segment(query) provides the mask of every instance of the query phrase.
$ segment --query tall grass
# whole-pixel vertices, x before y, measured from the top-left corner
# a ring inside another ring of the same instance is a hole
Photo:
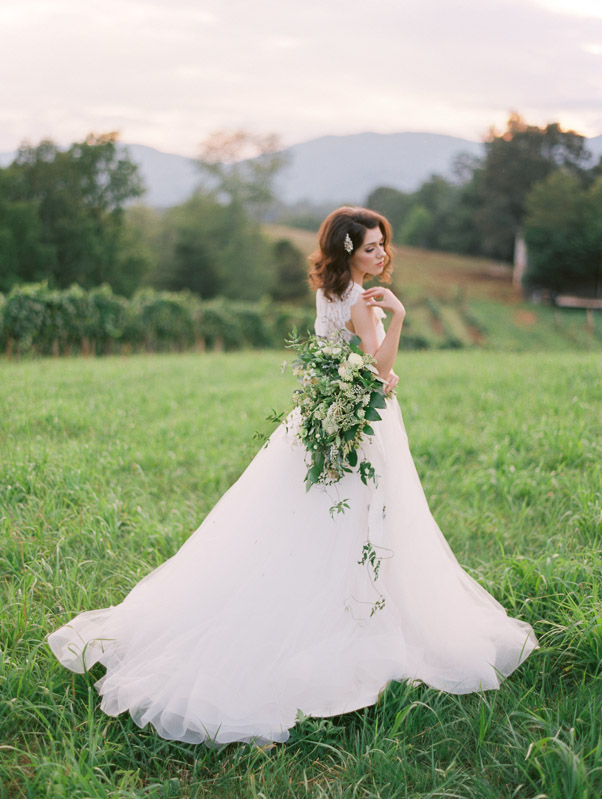
[[[0,749],[0,797],[130,798],[205,797],[378,798],[417,797],[595,799],[602,794],[602,614],[601,610],[602,448],[600,357],[590,353],[428,352],[402,352],[396,368],[401,377],[398,395],[416,464],[432,510],[462,564],[514,614],[532,623],[543,646],[494,693],[456,697],[423,687],[390,684],[377,706],[333,719],[304,719],[286,744],[262,748],[235,744],[221,751],[161,740],[149,729],[139,730],[127,715],[111,719],[100,712],[93,683],[104,671],[98,666],[85,676],[73,675],[56,662],[45,642],[46,634],[81,610],[117,604],[142,575],[174,553],[254,455],[253,431],[270,429],[264,418],[271,408],[286,408],[294,379],[278,374],[283,353],[184,354],[0,364],[0,588],[1,592]]]

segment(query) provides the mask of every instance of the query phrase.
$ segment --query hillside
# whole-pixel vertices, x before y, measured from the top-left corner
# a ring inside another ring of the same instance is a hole
[[[437,252],[396,245],[393,286],[400,294],[418,296],[428,295],[444,300],[456,298],[459,292],[466,298],[487,298],[505,302],[519,302],[522,296],[511,285],[511,267],[488,259],[448,253]],[[282,225],[264,225],[264,232],[272,239],[288,239],[307,256],[317,247],[317,235],[312,232]]]
[[[400,246],[396,250],[392,288],[405,304],[407,312],[401,346],[407,349],[476,347],[499,350],[562,350],[573,349],[600,350],[602,346],[602,312],[593,314],[593,327],[589,325],[584,311],[533,305],[524,301],[521,293],[512,286],[512,267],[487,259]],[[315,233],[284,226],[270,225],[263,230],[271,239],[288,238],[307,256],[315,249],[317,242]]]

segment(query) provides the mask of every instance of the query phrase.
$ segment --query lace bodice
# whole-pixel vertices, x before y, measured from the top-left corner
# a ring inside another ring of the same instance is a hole
[[[356,303],[363,291],[363,287],[359,284],[351,281],[340,299],[336,297],[332,300],[327,299],[322,289],[318,289],[316,293],[316,310],[315,335],[329,337],[338,332],[348,340],[354,335],[345,324],[350,320],[352,306]],[[384,339],[385,331],[382,320],[386,316],[381,308],[373,308],[377,321],[377,331],[379,343]]]

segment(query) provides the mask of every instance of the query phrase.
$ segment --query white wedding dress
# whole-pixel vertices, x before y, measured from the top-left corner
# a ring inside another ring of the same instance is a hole
[[[530,625],[508,617],[503,607],[460,567],[430,512],[409,449],[398,401],[390,397],[363,449],[379,476],[378,485],[364,485],[356,473],[347,475],[335,486],[305,488],[305,450],[295,440],[293,411],[176,554],[137,583],[120,604],[81,613],[47,638],[61,664],[79,673],[99,662],[107,669],[97,684],[103,712],[113,716],[128,710],[139,727],[150,723],[163,738],[214,745],[237,741],[286,741],[299,713],[318,717],[342,714],[374,703],[389,680],[415,680],[448,692],[464,693],[496,688],[538,645]],[[316,334],[328,335],[338,330],[351,337],[345,324],[363,288],[352,282],[342,300],[330,302],[318,290]],[[368,566],[358,564],[367,539],[382,559],[377,581]],[[329,513],[332,503],[345,499],[349,507],[342,513]],[[380,597],[385,606],[370,615]],[[381,341],[385,334],[381,319],[377,322]]]

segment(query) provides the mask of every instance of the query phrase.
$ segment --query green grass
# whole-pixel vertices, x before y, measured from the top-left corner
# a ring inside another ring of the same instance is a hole
[[[413,454],[432,511],[462,564],[514,614],[532,623],[543,646],[494,693],[454,697],[422,686],[389,685],[378,706],[332,719],[305,719],[286,744],[261,749],[237,744],[217,753],[204,747],[167,742],[135,726],[127,714],[111,719],[100,712],[93,682],[104,672],[101,666],[84,676],[71,674],[54,660],[44,637],[77,611],[118,603],[137,580],[176,551],[253,456],[253,431],[268,431],[267,412],[287,407],[294,378],[278,373],[284,353],[191,354],[0,363],[0,641],[0,797],[87,799],[163,797],[362,799],[446,797],[484,799],[597,799],[602,793],[602,567],[601,563],[602,491],[601,357],[591,352],[512,353],[455,351],[402,352],[396,366],[401,378],[398,395]]]
[[[512,351],[541,350],[559,351],[580,349],[602,352],[602,311],[593,312],[593,329],[588,329],[586,313],[583,309],[555,309],[551,307],[534,305],[523,302],[505,305],[491,300],[474,300],[467,303],[467,315],[479,328],[483,334],[483,346],[488,349],[508,350]]]

